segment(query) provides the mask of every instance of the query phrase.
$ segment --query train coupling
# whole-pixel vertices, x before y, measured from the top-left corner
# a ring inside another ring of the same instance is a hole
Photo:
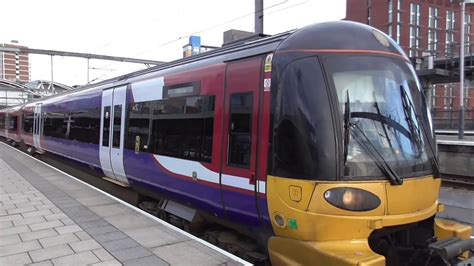
[[[453,237],[448,239],[438,241],[429,245],[430,254],[439,256],[445,264],[445,265],[460,266],[474,265],[474,258],[472,255],[474,251],[474,239],[467,239],[463,240],[456,237]]]

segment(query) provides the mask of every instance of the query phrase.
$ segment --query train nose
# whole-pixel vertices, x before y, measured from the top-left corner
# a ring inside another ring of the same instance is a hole
[[[439,209],[437,198],[440,185],[440,180],[431,176],[412,178],[406,178],[403,184],[398,186],[393,186],[386,180],[361,181],[357,182],[322,182],[282,178],[269,176],[267,182],[269,211],[272,221],[275,236],[269,240],[269,250],[272,263],[281,264],[310,264],[316,262],[320,265],[384,265],[386,260],[384,256],[373,251],[369,243],[369,236],[376,230],[414,223],[433,217]]]

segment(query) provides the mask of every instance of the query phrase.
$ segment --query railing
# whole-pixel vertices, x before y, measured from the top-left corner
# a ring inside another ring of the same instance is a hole
[[[431,112],[433,120],[434,128],[440,130],[458,130],[459,126],[459,110],[449,110],[432,108]],[[474,130],[474,108],[470,109],[465,109],[465,130]]]

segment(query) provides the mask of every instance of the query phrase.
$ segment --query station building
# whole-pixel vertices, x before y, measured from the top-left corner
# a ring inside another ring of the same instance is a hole
[[[22,82],[25,83],[30,81],[30,73],[29,58],[28,54],[16,52],[0,51],[0,79]],[[15,40],[10,44],[0,44],[0,47],[5,48],[20,48],[25,46],[19,46]]]

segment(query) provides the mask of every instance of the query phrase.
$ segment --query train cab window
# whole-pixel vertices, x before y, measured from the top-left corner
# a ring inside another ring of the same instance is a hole
[[[115,148],[119,148],[120,146],[121,125],[122,109],[122,105],[115,105],[114,108],[114,113],[113,128],[113,132],[112,147]]]
[[[272,102],[273,124],[270,158],[269,173],[278,176],[290,178],[321,180],[335,180],[337,165],[335,161],[336,155],[335,136],[328,92],[318,57],[308,57],[293,61],[285,66],[278,80],[278,86],[272,87]]]
[[[231,96],[230,103],[229,139],[228,160],[228,165],[246,168],[249,168],[250,164],[251,148],[251,131],[252,97],[252,93],[247,93],[243,94],[236,94]]]
[[[107,147],[109,146],[109,142],[110,120],[110,114],[111,108],[110,106],[106,106],[104,107],[103,120],[103,135],[102,146]]]

